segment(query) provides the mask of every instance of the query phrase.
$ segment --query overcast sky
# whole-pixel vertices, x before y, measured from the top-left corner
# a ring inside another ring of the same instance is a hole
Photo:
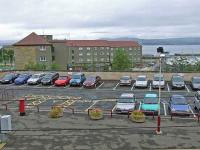
[[[86,39],[95,39],[105,37],[126,37],[149,38],[187,37],[195,37],[200,36],[200,0],[0,0],[0,40],[16,40],[22,38],[32,32],[35,32],[39,34],[53,34],[55,38]]]

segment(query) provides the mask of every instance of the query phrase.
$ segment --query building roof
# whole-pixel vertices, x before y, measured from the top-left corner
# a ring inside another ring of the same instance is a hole
[[[68,46],[72,46],[83,47],[88,47],[86,46],[91,47],[102,47],[100,46],[104,47],[108,47],[109,46],[106,40],[67,40],[66,43]]]
[[[32,33],[25,37],[25,38],[14,44],[14,46],[28,46],[43,45],[52,45],[48,42],[47,42],[45,38],[36,34],[37,33],[32,32]]]
[[[107,41],[108,45],[111,47],[135,47],[140,46],[138,42],[134,41]]]

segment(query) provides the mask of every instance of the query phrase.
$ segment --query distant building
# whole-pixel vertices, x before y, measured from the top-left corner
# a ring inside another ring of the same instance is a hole
[[[15,57],[15,63],[16,69],[23,70],[26,64],[30,62],[35,63],[45,64],[49,69],[53,63],[59,64],[60,69],[65,70],[68,68],[77,68],[81,69],[85,66],[92,66],[96,68],[99,68],[110,65],[112,63],[114,54],[116,49],[121,48],[126,51],[132,64],[141,63],[142,53],[142,46],[137,43],[138,42],[132,41],[118,41],[96,40],[53,40],[53,35],[38,35],[33,32],[25,38],[14,44],[15,50],[14,49]]]

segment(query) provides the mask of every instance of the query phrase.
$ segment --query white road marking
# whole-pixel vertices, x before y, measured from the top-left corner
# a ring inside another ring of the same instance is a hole
[[[189,105],[190,110],[195,118],[196,118],[196,116],[193,111],[191,107]]]
[[[140,101],[139,110],[141,109],[141,103]]]
[[[82,86],[78,89],[83,89],[85,87]]]
[[[55,85],[52,85],[47,88],[50,88],[55,87]]]
[[[185,85],[185,87],[188,93],[190,93],[190,92],[189,88]]]
[[[96,89],[99,89],[104,83],[103,81]]]
[[[131,90],[132,92],[135,85],[135,83],[134,83],[131,88]]]
[[[166,108],[166,104],[162,102],[162,103],[164,107],[164,115],[167,116]]]
[[[153,91],[152,90],[151,82],[149,86],[149,91]]]
[[[116,89],[119,84],[118,82],[117,85],[112,89],[115,90],[116,90]]]
[[[167,82],[167,87],[169,93],[170,91],[169,84]]]
[[[96,100],[92,105],[85,110],[87,113],[88,109],[90,109],[100,100]]]
[[[117,105],[115,105],[112,110],[113,113]]]

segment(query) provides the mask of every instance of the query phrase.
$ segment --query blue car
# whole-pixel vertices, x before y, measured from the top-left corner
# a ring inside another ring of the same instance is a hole
[[[169,102],[169,112],[177,115],[189,115],[189,114],[191,111],[191,109],[187,102],[186,98],[184,96],[180,95],[172,95]]]
[[[83,83],[86,79],[85,75],[82,73],[74,73],[73,72],[72,77],[69,84],[71,85],[69,86],[82,86]]]
[[[26,84],[28,79],[31,77],[31,74],[29,74],[23,73],[25,74],[20,74],[19,77],[14,80],[14,83],[17,85]]]

